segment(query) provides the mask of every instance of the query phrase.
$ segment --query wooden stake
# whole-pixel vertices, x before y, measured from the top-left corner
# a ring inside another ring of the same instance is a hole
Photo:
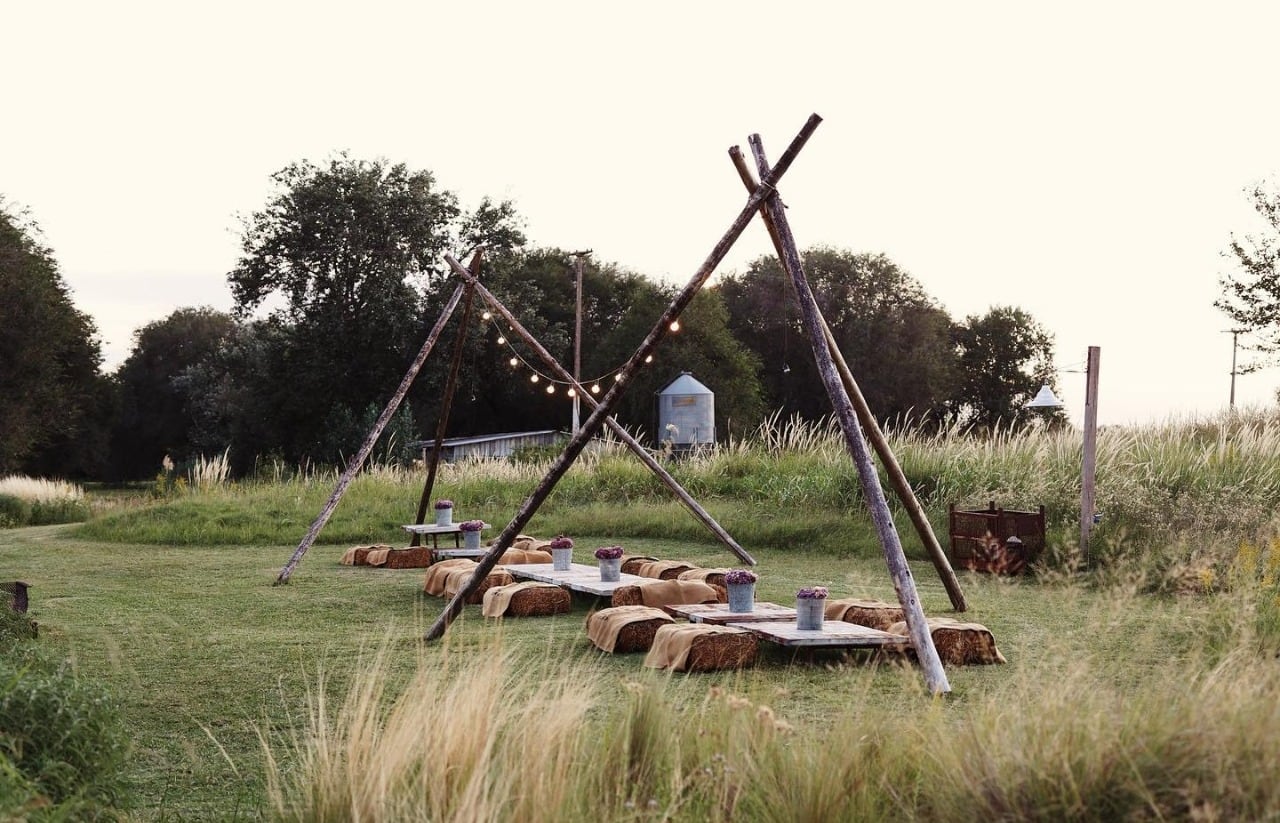
[[[398,408],[463,295],[465,285],[459,284],[451,296],[415,359],[354,458],[349,462],[330,497],[287,563],[281,571],[273,585],[287,584],[292,573],[330,518],[343,495],[371,452],[377,440]]]
[[[619,377],[579,430],[570,439],[562,452],[553,462],[547,473],[478,563],[472,577],[445,607],[425,636],[426,640],[439,639],[461,611],[466,601],[481,584],[501,556],[506,551],[581,452],[586,443],[597,434],[627,388],[632,376],[669,330],[670,324],[677,319],[711,275],[754,216],[764,198],[782,177],[822,119],[814,113],[809,119],[773,169],[764,176],[759,190],[748,197],[746,204],[686,286],[675,297],[633,355],[618,373]],[[446,258],[456,271],[461,265],[451,258]]]
[[[839,376],[822,332],[819,308],[807,280],[780,200],[773,186],[760,185],[756,192],[768,191],[770,196],[764,201],[777,231],[782,248],[781,260],[794,285],[819,372],[840,424],[858,472],[860,481],[907,624],[910,635],[929,688],[935,694],[945,693],[951,690],[935,646],[881,486],[851,403]],[[762,178],[766,178],[769,170],[759,135],[752,135],[748,140]]]
[[[967,604],[957,578],[934,533],[928,517],[910,485],[838,346],[826,320],[819,311],[819,319],[828,348],[863,430],[884,467],[892,486],[907,512],[947,591],[953,607],[957,612],[967,611]],[[756,187],[755,177],[739,148],[735,145],[728,152],[747,190],[754,191]],[[760,213],[781,262],[783,254],[782,245],[777,229],[767,209],[763,207]]]
[[[738,558],[749,565],[756,565],[756,560],[739,545],[694,499],[653,457],[650,453],[627,432],[613,417],[609,415],[604,422],[611,432],[633,452],[686,507],[703,524]],[[591,409],[595,409],[599,404],[540,343],[527,329],[523,327],[501,301],[477,281],[467,280],[485,302],[508,324],[512,333],[526,344],[558,378],[569,383],[575,392],[575,398],[583,398]]]
[[[474,288],[467,288],[462,318],[456,335],[452,360],[445,390],[441,405],[441,409],[425,482],[416,514],[415,525],[424,524],[430,502],[451,410],[471,315],[474,292]],[[468,267],[473,275],[478,277],[482,251],[477,248]],[[414,531],[410,546],[416,547],[421,545],[422,534]]]

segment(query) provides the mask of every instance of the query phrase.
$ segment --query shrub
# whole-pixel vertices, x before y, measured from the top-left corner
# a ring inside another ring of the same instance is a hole
[[[31,505],[25,500],[15,495],[9,494],[0,494],[0,528],[13,528],[26,525],[31,521]]]

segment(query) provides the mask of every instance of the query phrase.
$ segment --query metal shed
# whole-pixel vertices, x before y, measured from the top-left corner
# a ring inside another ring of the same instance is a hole
[[[715,443],[715,414],[714,393],[687,371],[682,373],[657,394],[658,404],[658,422],[655,439],[659,445],[669,440],[676,449],[688,449]]]
[[[504,433],[447,438],[442,441],[441,459],[448,462],[471,459],[505,459],[521,447],[555,445],[566,436],[556,430],[539,430],[527,432]],[[422,452],[424,462],[428,459],[434,440],[413,441],[412,447]]]

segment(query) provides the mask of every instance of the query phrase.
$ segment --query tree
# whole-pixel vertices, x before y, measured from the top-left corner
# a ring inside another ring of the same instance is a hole
[[[873,413],[883,421],[908,416],[923,418],[943,411],[954,387],[955,354],[950,338],[951,320],[914,279],[885,256],[820,247],[804,251],[802,264],[819,306]],[[830,414],[831,407],[816,371],[810,343],[804,331],[791,284],[774,256],[755,259],[744,273],[726,278],[721,286],[735,336],[755,353],[763,367],[759,377],[771,407],[812,420]]]
[[[967,317],[965,323],[954,327],[954,340],[958,351],[959,382],[950,408],[959,420],[977,427],[990,429],[1000,425],[1018,427],[1035,418],[1036,412],[1025,407],[1041,386],[1053,382],[1053,337],[1024,310],[1014,307],[992,307],[985,315]],[[1062,419],[1062,411],[1057,409],[1051,416]]]
[[[11,211],[0,200],[0,474],[24,471],[84,476],[94,471],[105,450],[105,429],[100,426],[112,408],[111,385],[99,372],[102,357],[93,321],[75,308],[51,250],[40,242],[38,227],[23,214]]]
[[[186,379],[188,370],[214,356],[232,334],[236,322],[231,316],[208,307],[178,309],[162,320],[152,322],[135,332],[133,350],[116,372],[121,395],[121,411],[119,421],[112,439],[112,468],[115,476],[133,479],[154,475],[166,453],[175,461],[189,460],[200,453],[192,447],[191,434],[195,424],[189,383]]]
[[[273,450],[292,460],[309,457],[333,461],[356,450],[364,436],[359,423],[370,405],[381,406],[399,381],[436,315],[431,286],[445,277],[442,254],[485,242],[497,255],[524,242],[512,206],[484,200],[474,213],[464,214],[453,194],[438,188],[432,174],[381,160],[358,161],[341,154],[323,167],[302,160],[272,176],[278,190],[264,209],[243,220],[242,256],[229,277],[238,315],[244,316],[273,296],[283,301],[266,319],[276,330],[255,333],[258,343],[269,342],[273,360],[252,376],[231,368],[223,377],[257,382],[264,371],[280,382],[268,391],[273,404],[264,410],[283,439]],[[226,385],[226,396],[244,396]],[[245,430],[249,423],[223,425]]]
[[[1227,255],[1237,270],[1219,278],[1223,294],[1213,305],[1225,313],[1237,328],[1253,332],[1257,342],[1248,347],[1265,355],[1264,360],[1269,360],[1280,348],[1280,191],[1273,185],[1264,182],[1255,186],[1249,195],[1265,226],[1263,233],[1240,236],[1232,235]],[[1246,373],[1262,367],[1266,362],[1245,365],[1239,372]]]

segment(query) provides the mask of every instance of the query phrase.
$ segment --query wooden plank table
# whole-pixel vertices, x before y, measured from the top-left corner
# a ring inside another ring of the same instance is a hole
[[[792,622],[756,622],[738,621],[725,624],[751,631],[763,639],[788,647],[910,647],[910,638],[842,621],[825,620],[821,630],[801,630]]]
[[[460,541],[461,530],[459,521],[446,526],[438,526],[433,523],[416,525],[412,524],[401,526],[405,531],[414,534],[428,536],[432,539],[432,550],[437,552],[437,557],[471,557],[482,556],[486,550],[474,550],[462,549]],[[439,550],[438,543],[439,535],[453,534],[454,538],[454,549]],[[481,531],[493,528],[490,524],[484,522]]]
[[[618,582],[607,582],[600,580],[598,565],[572,563],[568,571],[557,571],[551,563],[539,564],[503,564],[503,568],[507,569],[514,577],[556,584],[571,590],[590,594],[601,597],[611,597],[614,591],[619,587],[638,584],[653,579],[622,573]]]
[[[792,607],[786,607],[769,602],[755,602],[753,612],[730,612],[727,604],[686,604],[670,605],[663,608],[672,616],[685,619],[691,622],[701,622],[716,625],[723,625],[733,622],[762,622],[783,621],[796,622],[796,610]]]

